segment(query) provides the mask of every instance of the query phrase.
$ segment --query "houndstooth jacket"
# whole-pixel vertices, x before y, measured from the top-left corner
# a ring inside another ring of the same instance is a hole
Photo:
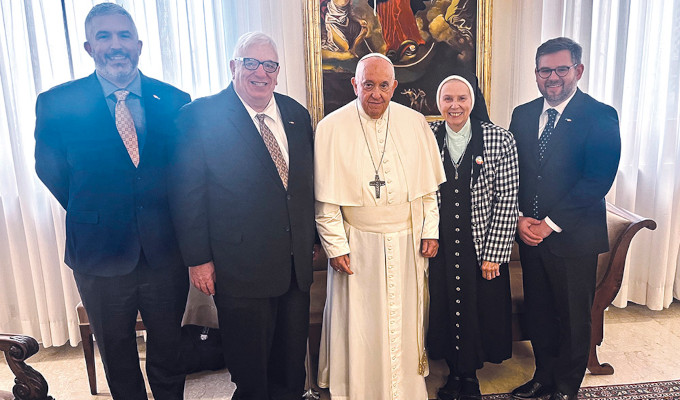
[[[499,263],[505,263],[509,261],[514,241],[518,217],[518,205],[519,173],[517,151],[513,135],[508,131],[490,123],[471,119],[473,133],[473,137],[481,131],[483,139],[483,151],[481,159],[477,156],[473,156],[473,164],[481,165],[477,179],[471,179],[472,211],[471,218],[474,243],[479,266],[484,261]],[[443,139],[446,134],[445,121],[436,121],[429,124],[435,135],[441,151],[442,161],[446,150]],[[438,192],[438,200],[441,207],[441,197]]]

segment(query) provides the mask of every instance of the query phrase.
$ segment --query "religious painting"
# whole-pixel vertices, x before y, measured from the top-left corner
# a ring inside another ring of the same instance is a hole
[[[308,104],[314,123],[318,122],[322,117],[353,100],[355,96],[350,80],[354,75],[358,60],[367,53],[377,52],[385,55],[394,63],[396,78],[399,83],[392,100],[430,116],[438,115],[435,96],[438,85],[444,78],[455,73],[480,77],[480,85],[488,100],[488,82],[491,0],[307,0],[306,9]]]

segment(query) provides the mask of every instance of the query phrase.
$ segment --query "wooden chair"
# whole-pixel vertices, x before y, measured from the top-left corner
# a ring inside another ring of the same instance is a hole
[[[0,399],[5,400],[55,400],[48,393],[48,384],[41,374],[25,363],[25,360],[38,352],[39,346],[36,340],[29,336],[22,335],[0,334],[0,349],[4,354],[9,367],[15,376],[15,384],[12,390],[12,393],[0,391]]]
[[[592,322],[590,352],[587,368],[594,375],[610,375],[614,373],[614,368],[608,363],[599,364],[596,346],[601,345],[604,334],[604,311],[611,303],[619,292],[622,283],[627,253],[633,237],[643,228],[655,230],[657,226],[655,221],[635,214],[607,202],[607,221],[609,232],[610,251],[599,255],[597,277],[597,285],[591,313]]]
[[[91,395],[97,395],[97,390],[96,373],[94,351],[93,332],[90,326],[89,319],[86,311],[81,301],[76,307],[82,341],[84,355]],[[137,331],[142,331],[146,330],[141,318],[141,315],[138,314],[135,329]]]

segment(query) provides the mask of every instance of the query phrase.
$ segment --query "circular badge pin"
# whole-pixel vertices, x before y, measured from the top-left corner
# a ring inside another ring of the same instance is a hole
[[[482,156],[477,156],[475,159],[476,164],[481,165],[482,165],[484,161],[483,160]]]

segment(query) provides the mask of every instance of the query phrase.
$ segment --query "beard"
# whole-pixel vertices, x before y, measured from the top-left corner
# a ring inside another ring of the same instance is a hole
[[[556,105],[561,103],[570,97],[576,89],[576,81],[572,84],[567,83],[563,80],[553,80],[551,81],[546,81],[541,93],[546,100],[552,105]],[[562,84],[560,86],[549,87],[556,84]],[[555,91],[558,87],[559,91]]]
[[[124,51],[113,51],[95,58],[95,66],[98,73],[111,82],[119,84],[123,83],[126,84],[135,76],[137,72],[138,56]]]

